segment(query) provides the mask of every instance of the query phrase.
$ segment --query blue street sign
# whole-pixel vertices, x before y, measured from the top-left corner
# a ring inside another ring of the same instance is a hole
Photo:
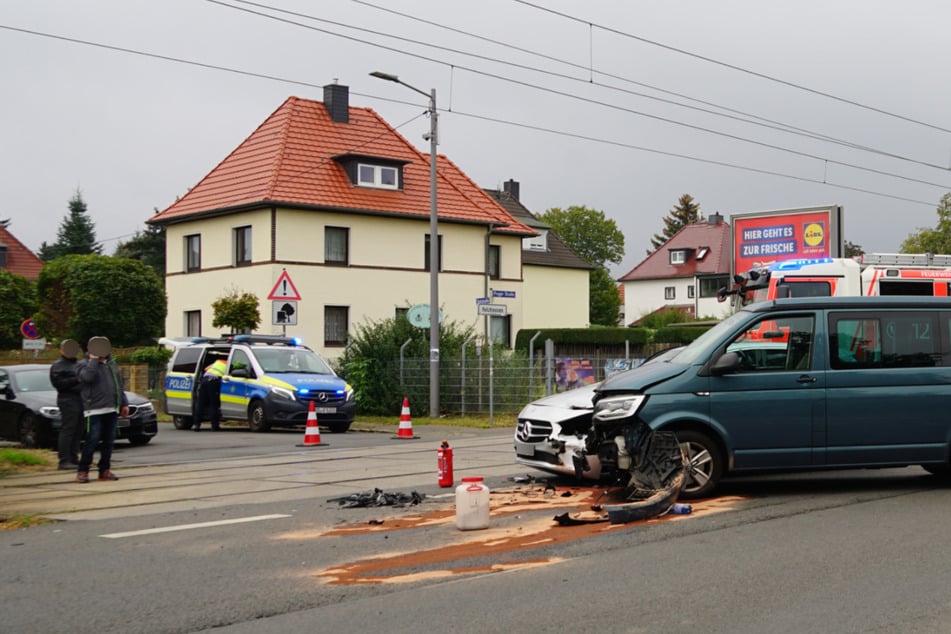
[[[476,298],[476,304],[479,305],[489,304],[490,302],[491,301],[489,297],[478,297],[480,298]]]
[[[492,297],[513,298],[517,297],[515,291],[496,290],[492,290]]]

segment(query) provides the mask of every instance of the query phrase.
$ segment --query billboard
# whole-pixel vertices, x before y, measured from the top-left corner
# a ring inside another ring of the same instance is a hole
[[[738,273],[772,262],[793,259],[810,259],[834,257],[842,257],[843,250],[842,233],[843,210],[841,206],[830,206],[736,214],[732,215],[730,222],[733,234],[733,272]]]

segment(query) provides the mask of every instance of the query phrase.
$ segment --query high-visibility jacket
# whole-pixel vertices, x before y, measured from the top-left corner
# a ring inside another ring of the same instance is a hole
[[[227,365],[225,361],[218,359],[204,369],[204,377],[221,379],[226,374]]]

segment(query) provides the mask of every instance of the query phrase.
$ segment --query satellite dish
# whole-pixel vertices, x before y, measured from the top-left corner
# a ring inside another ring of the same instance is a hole
[[[430,313],[429,304],[419,304],[411,307],[407,312],[406,316],[411,325],[420,328],[430,328]],[[441,325],[443,319],[443,311],[440,308],[438,320]]]

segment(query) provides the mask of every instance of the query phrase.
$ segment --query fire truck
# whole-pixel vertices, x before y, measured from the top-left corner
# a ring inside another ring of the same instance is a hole
[[[761,264],[748,271],[734,275],[732,288],[721,288],[717,296],[721,302],[730,299],[736,309],[749,303],[785,297],[906,295],[929,296],[951,296],[951,255],[923,254],[867,254],[856,258],[832,258],[788,260]]]

